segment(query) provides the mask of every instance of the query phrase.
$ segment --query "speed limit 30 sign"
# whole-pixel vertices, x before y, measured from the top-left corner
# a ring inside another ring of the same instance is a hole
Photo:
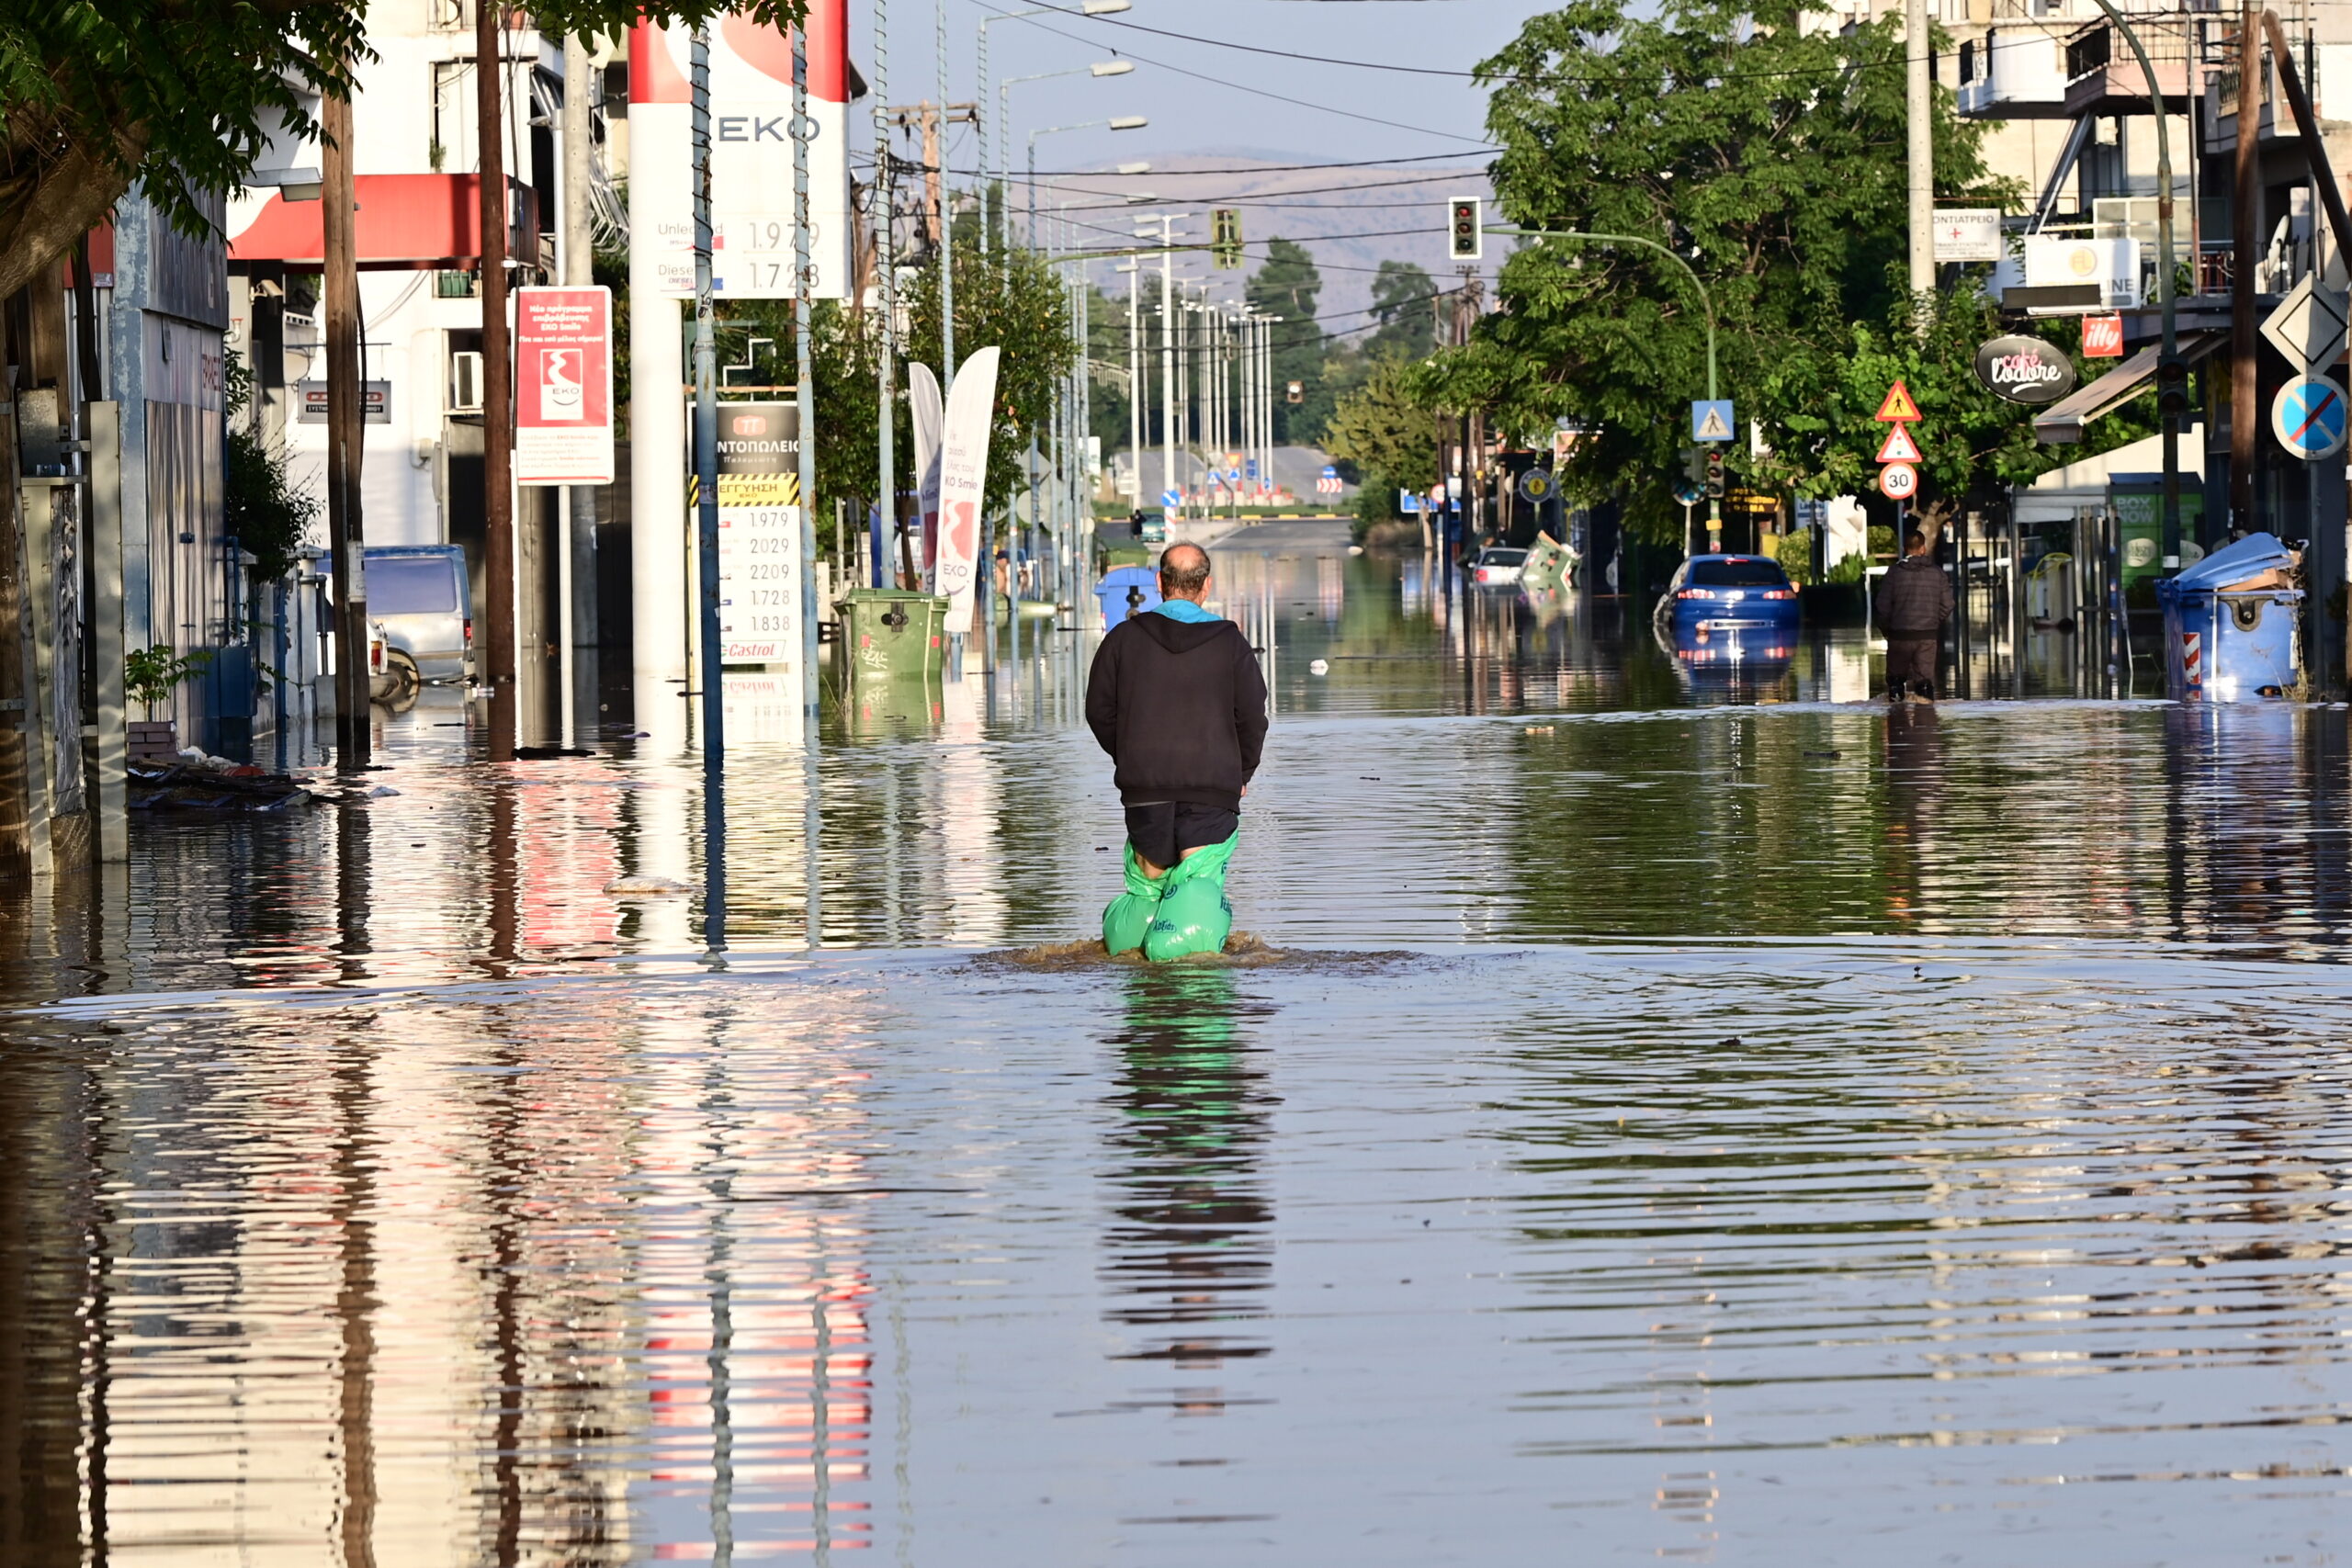
[[[1917,495],[1920,481],[1917,468],[1911,462],[1890,462],[1882,468],[1879,484],[1882,493],[1893,501],[1906,501]]]

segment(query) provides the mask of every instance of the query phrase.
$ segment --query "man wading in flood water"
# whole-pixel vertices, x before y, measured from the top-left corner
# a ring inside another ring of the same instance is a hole
[[[1239,804],[1259,764],[1267,725],[1265,688],[1254,650],[1238,627],[1203,607],[1211,586],[1211,562],[1200,547],[1182,542],[1164,552],[1158,570],[1163,604],[1111,629],[1095,654],[1085,706],[1089,727],[1114,764],[1114,779],[1124,805],[1129,849],[1127,891],[1105,914],[1105,943],[1114,953],[1141,948],[1155,960],[1221,946],[1230,913],[1217,925],[1216,911],[1223,908],[1223,874],[1238,831]]]
[[[1887,639],[1888,701],[1899,703],[1908,696],[1933,701],[1942,626],[1953,614],[1954,596],[1949,577],[1935,564],[1924,533],[1915,529],[1906,534],[1905,558],[1890,569],[1877,588],[1874,605],[1876,618]]]

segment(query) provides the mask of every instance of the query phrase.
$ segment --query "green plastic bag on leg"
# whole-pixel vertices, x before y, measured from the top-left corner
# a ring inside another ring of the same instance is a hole
[[[1107,952],[1114,956],[1141,949],[1157,913],[1167,884],[1165,878],[1156,881],[1144,875],[1131,843],[1125,848],[1125,892],[1108,904],[1103,914],[1103,941]]]
[[[1225,875],[1238,838],[1238,832],[1220,844],[1208,847],[1182,860],[1165,875],[1158,909],[1143,942],[1146,958],[1161,963],[1196,953],[1221,952],[1232,924],[1231,908],[1225,893]]]

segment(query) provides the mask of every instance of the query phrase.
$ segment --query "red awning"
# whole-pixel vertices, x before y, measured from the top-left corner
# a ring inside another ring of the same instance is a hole
[[[356,175],[357,265],[364,269],[469,268],[480,261],[479,175],[424,174]],[[228,258],[232,262],[268,262],[317,265],[323,262],[321,201],[288,202],[281,192],[273,192],[247,227],[231,236]],[[509,254],[524,261],[537,257],[537,236],[533,193],[509,178],[511,208],[520,219],[511,234]]]

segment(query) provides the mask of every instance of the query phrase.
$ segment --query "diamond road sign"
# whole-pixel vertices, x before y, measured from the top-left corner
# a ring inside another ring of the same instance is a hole
[[[2308,274],[2260,326],[2264,335],[2301,374],[2307,375],[2333,367],[2346,353],[2348,310],[2345,295],[2316,286]]]

